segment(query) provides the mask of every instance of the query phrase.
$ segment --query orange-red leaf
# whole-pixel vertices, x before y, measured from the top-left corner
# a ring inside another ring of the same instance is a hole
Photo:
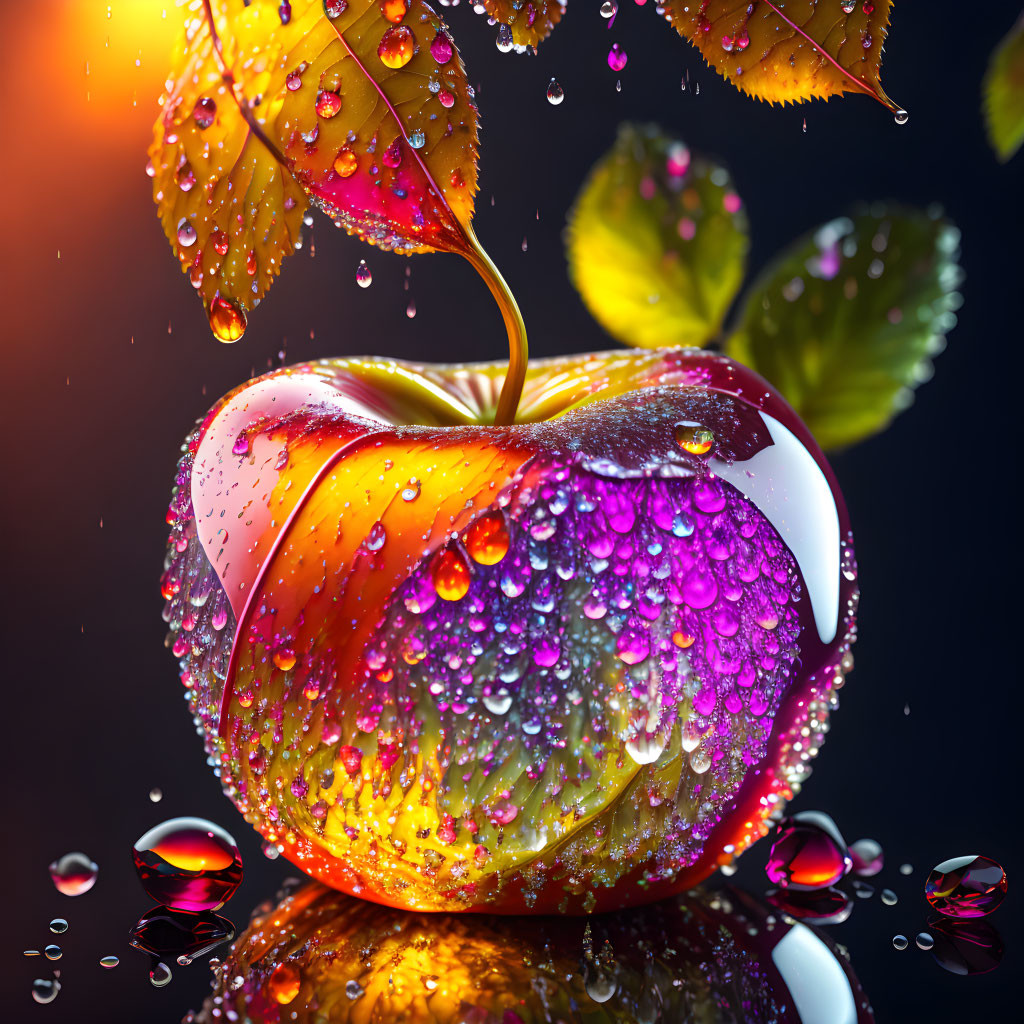
[[[483,11],[491,22],[509,28],[512,47],[522,53],[528,48],[536,48],[539,43],[548,37],[565,12],[566,0],[512,0],[480,0],[478,8]]]
[[[706,61],[739,89],[752,97],[770,102],[798,102],[855,92],[868,93],[895,113],[900,121],[907,116],[883,91],[879,79],[882,50],[887,33],[892,0],[773,0],[669,0],[661,5],[668,22],[700,50]]]
[[[167,236],[204,300],[215,332],[223,340],[235,340],[245,327],[245,311],[255,306],[298,241],[302,214],[311,199],[347,231],[383,248],[406,252],[469,251],[476,180],[477,113],[462,63],[441,19],[423,0],[293,0],[285,17],[277,0],[203,0],[195,4],[156,128],[150,158],[154,173],[154,194]]]

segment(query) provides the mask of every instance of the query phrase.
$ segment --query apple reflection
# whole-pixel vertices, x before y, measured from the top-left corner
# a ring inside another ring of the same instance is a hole
[[[724,1024],[861,1024],[875,1019],[848,962],[818,931],[781,913],[740,890],[696,891],[644,908],[613,915],[569,919],[427,914],[401,911],[370,904],[312,883],[259,911],[216,970],[213,992],[193,1019],[201,1024],[243,1021],[259,1024],[286,1022],[435,1022],[441,1024],[601,1024],[606,1022]]]

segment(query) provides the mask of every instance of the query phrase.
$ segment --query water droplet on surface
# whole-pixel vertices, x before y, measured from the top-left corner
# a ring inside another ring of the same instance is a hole
[[[382,0],[380,7],[385,19],[394,24],[400,24],[404,19],[408,10],[408,0]]]
[[[561,104],[564,98],[564,91],[560,84],[552,77],[547,87],[546,96],[549,103],[556,106]]]
[[[894,948],[899,951],[907,949],[909,945],[909,941],[905,935],[899,934],[893,936],[892,943]]]
[[[157,962],[149,971],[149,979],[154,988],[162,988],[168,985],[172,979],[172,973],[169,967],[161,962]]]
[[[326,0],[325,6],[325,10],[328,17],[333,20],[341,16],[347,9],[348,5],[347,0]]]
[[[995,861],[983,856],[969,855],[946,860],[938,865],[929,873],[925,885],[925,896],[930,905],[941,914],[955,918],[975,918],[985,916],[995,910],[1004,899],[1007,889],[1007,881],[1004,869]]]
[[[261,845],[261,850],[264,856],[269,860],[277,860],[280,856],[280,851],[275,843],[273,843],[268,840],[264,840]]]
[[[357,980],[351,979],[346,983],[345,992],[347,998],[353,1001],[358,999],[364,994],[364,990]]]
[[[177,910],[193,912],[212,910],[221,906],[231,898],[242,879],[242,860],[234,839],[221,827],[204,819],[184,817],[169,820],[148,831],[133,846],[133,856],[137,872],[144,889],[155,901]]]
[[[179,222],[177,229],[177,238],[179,245],[186,248],[191,246],[197,241],[197,233],[191,222],[186,218],[182,218]]]
[[[832,819],[821,812],[804,811],[785,819],[779,824],[766,867],[767,875],[772,882],[780,887],[801,890],[821,889],[832,885],[846,875],[852,867],[852,862],[840,833]]]
[[[425,134],[419,130],[415,130],[408,136],[409,145],[414,149],[422,149],[426,141]]]
[[[467,552],[473,561],[488,566],[497,564],[503,560],[509,549],[510,539],[504,516],[500,511],[485,513],[474,521],[467,529],[463,539]]]
[[[112,955],[108,955],[102,957],[99,961],[100,966],[106,969],[113,969],[119,965],[119,957]]]
[[[69,896],[78,896],[90,890],[95,883],[99,867],[85,853],[74,852],[65,855],[49,865],[49,871],[54,884],[58,891]]]
[[[384,65],[390,69],[397,70],[409,63],[415,53],[415,39],[412,31],[404,25],[395,25],[385,31],[377,50],[379,58]]]
[[[67,920],[62,918],[55,918],[49,922],[49,930],[55,934],[62,934],[66,932],[69,926]]]
[[[211,97],[202,97],[197,102],[193,110],[193,118],[197,126],[202,130],[209,128],[214,122],[217,108],[216,103]]]
[[[884,865],[884,853],[880,844],[875,840],[866,838],[855,841],[849,848],[853,872],[862,877],[870,877],[877,874]]]
[[[277,965],[271,973],[267,981],[267,989],[274,1001],[281,1005],[285,1005],[291,1003],[299,993],[301,986],[301,977],[297,968],[292,964],[285,962]]]
[[[358,158],[354,152],[347,147],[343,147],[338,153],[333,163],[334,171],[342,178],[347,178],[352,176],[358,168]]]
[[[401,495],[403,501],[410,502],[418,498],[421,490],[421,485],[418,479],[412,478],[409,482],[407,486],[402,490]]]
[[[435,562],[432,574],[435,590],[442,599],[454,602],[464,597],[468,591],[471,579],[468,567],[456,548],[450,547],[442,552]]]
[[[375,552],[379,551],[384,547],[387,537],[386,529],[382,522],[376,521],[370,528],[364,541],[364,547],[371,552]]]
[[[315,107],[317,115],[325,119],[330,119],[337,115],[341,109],[342,103],[342,97],[336,92],[328,90],[321,90],[317,96]]]
[[[60,983],[55,979],[35,979],[32,984],[32,997],[37,1003],[46,1004],[53,1002],[60,990]]]
[[[710,451],[714,443],[714,435],[712,431],[697,424],[682,423],[676,426],[674,434],[677,445],[688,453],[695,455],[704,455]]]
[[[372,274],[364,259],[361,260],[356,271],[356,282],[362,288],[368,288],[372,282]]]
[[[442,65],[450,61],[453,55],[453,49],[451,41],[445,32],[441,31],[436,35],[430,45],[430,51],[432,56],[437,63]]]

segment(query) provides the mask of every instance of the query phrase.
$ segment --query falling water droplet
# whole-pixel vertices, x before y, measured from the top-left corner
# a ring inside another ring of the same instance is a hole
[[[90,890],[95,883],[99,868],[85,853],[73,852],[64,856],[50,864],[49,871],[55,886],[61,893],[71,896],[78,896]]]
[[[177,238],[179,245],[186,248],[191,246],[197,241],[197,233],[194,227],[187,218],[182,218],[179,222],[177,229]]]
[[[626,52],[618,43],[613,43],[607,57],[608,66],[614,71],[618,72],[624,69],[628,61],[628,56]]]
[[[62,934],[66,932],[69,926],[67,920],[62,918],[55,918],[49,922],[49,930],[55,934]]]
[[[62,955],[62,950],[60,946],[55,944],[50,944],[45,947],[44,952],[45,957],[52,961],[59,960]]]
[[[898,934],[893,937],[892,942],[893,947],[897,950],[900,951],[907,949],[909,945],[908,939],[903,934]]]
[[[410,299],[410,300],[406,308],[406,314],[407,318],[411,319],[415,318],[416,314],[416,306],[414,300]]]
[[[155,787],[150,790],[149,796],[150,802],[157,803],[162,800],[163,794],[161,788]]]
[[[617,0],[604,0],[600,8],[600,13],[603,19],[611,19],[618,11],[618,5]]]
[[[555,78],[551,78],[546,91],[546,96],[549,103],[556,106],[561,104],[564,98],[564,90]]]
[[[154,988],[162,988],[169,984],[172,979],[172,974],[170,968],[162,962],[158,962],[149,970],[149,979]]]
[[[372,282],[372,274],[364,259],[360,261],[359,265],[356,271],[356,282],[362,288],[368,288]]]
[[[60,989],[60,983],[54,979],[35,979],[32,984],[32,997],[37,1003],[44,1004],[49,1004],[55,999]]]
[[[111,969],[117,967],[119,963],[119,958],[114,955],[108,955],[101,958],[99,964],[106,969]]]

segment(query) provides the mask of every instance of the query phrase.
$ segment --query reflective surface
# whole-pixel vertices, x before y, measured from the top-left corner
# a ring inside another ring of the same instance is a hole
[[[232,1014],[256,1024],[290,1020],[301,1022],[401,1021],[405,1024],[555,1024],[559,1022],[670,1024],[691,1021],[725,1024],[865,1024],[875,1019],[849,962],[823,934],[780,915],[742,890],[696,892],[635,911],[583,920],[560,918],[509,919],[482,915],[424,915],[376,907],[309,883],[254,919],[215,972],[214,992],[196,1019],[213,1024]]]

